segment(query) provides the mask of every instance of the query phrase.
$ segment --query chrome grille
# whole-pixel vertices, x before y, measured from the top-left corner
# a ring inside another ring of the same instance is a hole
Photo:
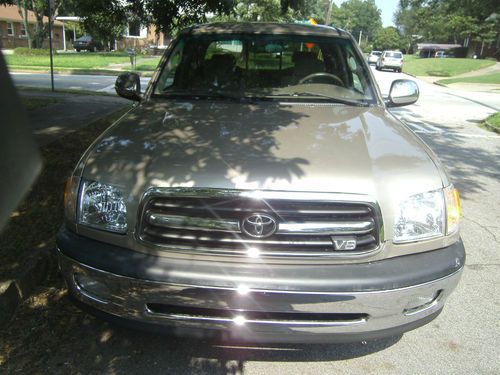
[[[143,201],[139,232],[140,239],[149,244],[167,247],[176,250],[216,253],[229,255],[287,256],[315,257],[320,256],[362,255],[377,250],[379,242],[379,217],[376,204],[361,200],[360,196],[335,194],[229,191],[214,189],[181,189],[155,189],[147,194]],[[255,238],[241,230],[244,219],[253,215],[261,215],[272,218],[277,224],[275,233],[263,238]],[[356,247],[350,250],[336,248],[335,241],[347,240],[356,240]]]

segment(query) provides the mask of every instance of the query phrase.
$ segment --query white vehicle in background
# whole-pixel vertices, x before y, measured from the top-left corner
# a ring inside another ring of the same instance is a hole
[[[387,69],[391,69],[396,72],[401,72],[403,65],[403,56],[402,52],[396,51],[384,51],[379,58],[376,64],[376,69],[378,70]]]
[[[369,55],[368,56],[367,60],[368,64],[376,64],[379,58],[382,53],[381,51],[371,51]]]

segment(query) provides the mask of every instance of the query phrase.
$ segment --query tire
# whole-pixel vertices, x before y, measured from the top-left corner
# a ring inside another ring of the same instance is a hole
[[[81,50],[80,49],[76,49],[76,52],[80,52]]]

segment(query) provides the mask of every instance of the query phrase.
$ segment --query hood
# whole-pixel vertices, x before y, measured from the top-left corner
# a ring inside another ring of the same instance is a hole
[[[355,107],[333,104],[282,103],[266,102],[256,104],[227,101],[208,101],[198,100],[187,102],[150,100],[134,109],[124,118],[105,132],[88,153],[83,174],[86,178],[120,186],[127,192],[132,200],[141,196],[149,187],[198,187],[236,189],[255,189],[350,193],[367,194],[382,200],[402,194],[406,196],[440,188],[442,183],[439,171],[422,142],[382,107]]]

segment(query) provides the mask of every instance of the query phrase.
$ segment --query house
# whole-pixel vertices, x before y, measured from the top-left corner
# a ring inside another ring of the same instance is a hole
[[[121,39],[116,41],[116,49],[122,50],[127,48],[142,49],[152,46],[158,47],[160,48],[165,47],[169,44],[170,40],[161,32],[157,34],[156,29],[154,25],[144,26],[137,22],[129,22]]]
[[[417,46],[418,53],[421,58],[435,57],[436,52],[443,51],[451,53],[452,52],[455,57],[465,57],[465,53],[461,50],[462,46],[458,44],[450,44],[428,43],[418,43]]]
[[[28,42],[23,20],[18,10],[18,7],[14,5],[7,5],[5,6],[0,6],[0,48],[11,49],[18,47],[28,47]],[[53,45],[55,49],[63,49],[63,23],[56,20],[54,21],[53,34]],[[34,30],[36,21],[34,13],[28,10],[28,21],[30,29]],[[44,42],[43,47],[48,49],[48,38]],[[48,17],[43,18],[44,23],[48,23]]]

